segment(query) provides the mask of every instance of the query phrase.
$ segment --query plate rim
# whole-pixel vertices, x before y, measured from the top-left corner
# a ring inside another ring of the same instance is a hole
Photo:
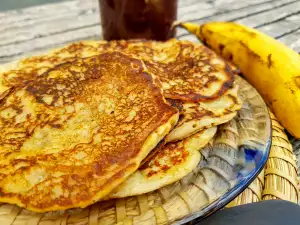
[[[184,224],[190,222],[192,223],[199,222],[215,213],[231,202],[233,200],[247,188],[258,176],[265,166],[269,158],[271,146],[272,146],[272,121],[270,115],[269,109],[266,103],[258,91],[245,79],[242,76],[238,75],[239,79],[240,79],[256,91],[259,97],[262,101],[264,105],[267,112],[266,119],[266,130],[269,130],[270,134],[269,139],[265,144],[266,155],[265,153],[258,167],[249,175],[244,178],[228,191],[222,195],[217,199],[205,207],[182,218],[171,222],[172,225],[179,225]]]

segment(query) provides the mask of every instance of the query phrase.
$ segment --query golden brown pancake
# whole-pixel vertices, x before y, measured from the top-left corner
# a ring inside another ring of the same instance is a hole
[[[234,87],[228,90],[219,98],[214,100],[196,103],[188,102],[184,102],[176,100],[169,100],[170,103],[175,107],[179,109],[180,113],[180,119],[173,130],[168,134],[166,138],[166,142],[171,142],[183,139],[195,133],[207,128],[228,122],[235,116],[237,112],[242,106],[242,102],[238,95],[238,82],[235,82]]]
[[[101,54],[93,57],[82,59],[77,59],[71,63],[64,63],[19,86],[15,86],[1,101],[0,110],[0,122],[1,126],[0,143],[0,201],[17,205],[35,211],[41,212],[78,207],[85,207],[101,199],[120,184],[131,174],[138,169],[141,162],[177,122],[178,112],[165,101],[159,88],[153,84],[153,80],[142,61],[117,52]]]
[[[211,141],[217,131],[217,127],[212,127],[202,131],[180,141],[159,146],[154,150],[155,154],[153,155],[135,172],[123,183],[114,190],[107,198],[119,198],[137,195],[150,192],[177,181],[181,179],[196,168],[201,158],[200,150]]]
[[[17,67],[23,68],[19,71],[12,70],[4,73],[0,77],[4,81],[0,85],[0,93],[3,95],[10,92],[13,86],[23,86],[28,80],[35,79],[43,72],[62,62],[68,61],[72,61],[77,58],[96,55],[102,52],[116,50],[124,52],[143,59],[147,67],[155,76],[155,82],[163,91],[165,97],[183,109],[181,113],[180,122],[172,132],[167,136],[167,142],[181,140],[203,129],[227,122],[235,116],[238,109],[240,109],[241,103],[237,94],[238,85],[233,86],[233,76],[231,70],[236,69],[226,63],[214,53],[203,45],[185,41],[178,41],[174,39],[165,42],[143,41],[134,40],[128,41],[114,41],[110,42],[102,41],[86,41],[72,44],[60,49],[55,50],[45,55],[27,58],[19,62]]]
[[[17,68],[24,68],[20,71],[8,71],[7,67],[2,68],[3,73],[0,88],[0,93],[3,93],[9,87],[22,85],[32,79],[58,64],[74,60],[76,58],[87,57],[99,54],[105,51],[119,51],[130,54],[143,60],[151,73],[155,74],[157,83],[163,90],[165,98],[178,99],[191,102],[207,101],[218,98],[233,86],[233,74],[229,65],[212,51],[203,45],[185,41],[179,41],[174,38],[166,42],[142,41],[114,41],[110,42],[100,41],[88,41],[76,43],[48,53],[42,56],[32,57],[23,60],[17,63]]]
[[[42,56],[32,57],[19,62],[17,66],[27,69],[22,69],[20,74],[12,71],[3,74],[4,83],[11,86],[17,85],[21,85],[29,79],[33,79],[41,73],[59,63],[67,61],[71,61],[78,57],[85,57],[97,54],[104,51],[109,51],[116,50],[128,53],[143,59],[149,70],[156,76],[155,83],[163,89],[164,96],[184,108],[182,112],[180,122],[172,132],[168,136],[167,141],[173,141],[180,140],[203,129],[227,122],[234,117],[242,104],[237,95],[238,85],[233,86],[233,76],[231,71],[236,69],[226,63],[214,53],[203,45],[185,41],[178,41],[174,39],[165,42],[143,41],[134,40],[128,41],[114,41],[110,42],[100,41],[88,41],[75,43]],[[0,94],[1,92],[1,83],[0,85]],[[28,75],[29,71],[33,72]],[[218,103],[217,107],[214,106]]]

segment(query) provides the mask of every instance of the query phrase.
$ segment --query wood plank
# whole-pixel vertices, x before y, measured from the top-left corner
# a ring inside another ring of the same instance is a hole
[[[207,17],[215,14],[219,11],[218,10],[217,8],[205,8],[203,4],[202,5],[203,8],[199,8],[192,6],[191,6],[185,11],[179,11],[178,15],[178,19],[182,21],[191,21],[196,18],[203,17]]]
[[[200,1],[198,0],[178,0],[178,7],[180,8],[186,6],[192,5]]]
[[[57,15],[67,13],[73,11],[77,11],[90,9],[98,7],[98,5],[97,0],[78,0],[74,1],[64,1],[60,3],[50,4],[46,4],[32,7],[26,8],[19,10],[11,10],[3,13],[0,18],[0,24],[8,24],[8,23],[12,25],[22,21],[31,20],[36,20],[41,18],[52,17],[53,17],[53,14]]]
[[[75,16],[77,15],[81,15],[86,12],[93,13],[98,19],[99,15],[99,7],[98,0],[91,0],[87,1],[83,0],[77,0],[73,1],[69,1],[60,3],[37,6],[32,7],[19,10],[14,10],[8,11],[4,13],[0,13],[0,21],[1,25],[0,29],[3,30],[13,26],[19,27],[29,25],[33,25],[40,22],[47,21],[56,20],[57,17],[67,17],[71,15]],[[195,5],[199,4],[197,7],[201,8],[201,5],[210,5],[204,2],[200,2],[200,4],[198,0],[191,0],[187,1],[183,0],[179,0],[180,9],[184,12],[185,8],[189,8],[191,5]]]
[[[5,23],[1,25],[0,29],[1,33],[0,46],[0,61],[7,61],[11,58],[19,57],[32,51],[39,51],[46,48],[58,46],[62,43],[67,43],[72,41],[94,37],[99,38],[100,34],[99,23],[100,23],[97,0],[86,1],[84,0],[75,0],[75,1],[39,6],[21,10],[22,13],[18,14],[17,11],[11,11],[4,13],[0,13],[0,21]],[[297,13],[295,8],[299,6],[300,1],[292,0],[278,0],[274,1],[268,0],[255,0],[251,1],[245,0],[227,0],[212,0],[208,1],[186,0],[179,0],[180,6],[178,16],[179,20],[190,20],[198,22],[205,22],[211,20],[238,20],[246,21],[250,17],[249,21],[259,26],[261,30],[271,35],[275,35],[279,36],[286,35],[285,41],[298,43],[293,32],[297,30],[299,22],[299,15],[289,16],[288,12]],[[177,33],[181,39],[186,39],[196,41],[196,38],[188,34],[180,28]],[[267,22],[269,24],[264,25],[264,19],[259,20],[262,23],[252,22],[257,16],[261,17],[261,14],[268,17]],[[274,19],[280,21],[272,22]],[[300,44],[293,44],[297,47]]]
[[[91,12],[88,8],[84,8],[85,11],[80,10],[78,11],[79,2],[77,5],[72,4],[74,10],[65,14],[60,14],[63,12],[58,10],[59,14],[55,15],[56,12],[54,10],[52,17],[45,17],[37,19],[32,19],[18,22],[16,27],[11,27],[11,23],[4,24],[0,27],[0,31],[2,34],[0,42],[0,46],[11,44],[15,43],[15,44],[36,38],[38,38],[65,32],[72,30],[95,25],[100,24],[100,19],[98,9]],[[61,3],[56,6],[51,6],[50,9],[51,11],[61,7]],[[203,3],[195,5],[198,7],[207,9],[208,4],[203,7]],[[33,7],[32,14],[36,13],[38,7]],[[45,7],[44,6],[38,11],[44,12]],[[189,12],[184,10],[187,8],[182,7],[182,12]]]
[[[300,53],[300,30],[298,30],[290,34],[284,36],[278,39],[280,41],[293,49],[297,52]]]
[[[87,1],[81,0],[77,0],[73,1],[69,1],[60,3],[37,6],[20,10],[13,10],[0,14],[0,21],[1,25],[0,29],[3,30],[8,28],[25,26],[28,25],[34,25],[39,22],[55,20],[58,16],[61,17],[72,15],[81,15],[87,12],[94,13],[98,17],[100,16],[96,14],[99,13],[98,0],[91,0]],[[187,1],[183,0],[179,0],[179,5],[183,5],[179,9],[179,18],[184,14],[191,12],[196,12],[201,9],[206,10],[213,8],[217,8],[222,11],[226,10],[227,11],[231,9],[237,9],[241,7],[245,7],[249,5],[265,2],[271,0],[255,0],[251,1],[243,0],[237,2],[236,1],[234,5],[230,4],[226,4],[225,5],[226,1],[214,0],[216,1],[204,1],[189,0]],[[197,18],[202,15],[197,13],[195,18]]]
[[[100,35],[101,31],[99,26],[94,26],[92,27],[84,28],[66,32],[62,35],[61,34],[57,34],[28,41],[20,43],[16,45],[12,44],[10,45],[0,46],[0,62],[6,62],[12,59],[23,57],[28,54],[32,51],[40,51],[60,46],[75,41],[94,38],[92,39],[100,39]]]
[[[251,0],[253,1],[245,0],[239,0],[241,1],[233,0],[216,0],[215,7],[226,12],[233,11],[231,10],[238,9],[246,8],[254,5],[263,4],[271,1],[269,0]]]
[[[241,23],[251,27],[256,27],[276,21],[277,21],[286,17],[290,15],[299,13],[300,11],[300,1],[296,1],[296,2],[280,7],[264,12],[260,13],[241,19],[235,20],[235,22]]]
[[[9,30],[14,30],[29,26],[33,27],[34,26],[39,26],[43,25],[43,23],[51,22],[55,23],[58,19],[63,20],[70,18],[77,19],[77,17],[81,18],[83,16],[93,14],[96,20],[96,18],[100,20],[99,9],[97,8],[89,8],[91,9],[71,10],[65,13],[59,13],[54,12],[49,16],[36,19],[25,20],[19,21],[15,23],[2,23],[0,27],[0,32],[6,31]]]
[[[195,23],[204,23],[210,21],[231,21],[246,17],[248,16],[255,15],[261,12],[264,12],[271,9],[279,8],[287,4],[297,2],[294,0],[281,0],[273,1],[274,0],[266,2],[260,4],[252,5],[245,8],[237,9],[235,9],[229,12],[226,11],[215,15],[204,18],[200,18],[196,20],[192,21]],[[180,35],[188,35],[188,33],[186,32],[181,32]]]
[[[0,46],[12,44],[18,44],[18,43],[38,38],[52,35],[86,27],[94,26],[98,25],[100,30],[100,19],[93,14],[86,14],[88,15],[76,16],[63,17],[58,16],[57,20],[46,21],[48,22],[42,22],[34,26],[30,25],[22,26],[17,29],[8,29],[1,32]]]
[[[284,19],[280,21],[277,21],[273,23],[260,27],[258,29],[263,32],[267,34],[276,38],[279,38],[283,36],[298,30],[299,28],[300,30],[300,14],[292,16],[291,16]]]
[[[221,15],[226,14],[226,15],[236,11],[237,12],[242,9],[246,10],[247,9],[251,10],[251,7],[255,6],[259,7],[260,5],[264,6],[264,4],[268,4],[269,2],[273,2],[273,0],[264,0],[242,1],[238,1],[234,0],[235,2],[234,4],[230,2],[224,1],[222,1],[222,4],[215,4],[215,6],[210,9],[210,8],[202,10],[199,10],[199,8],[193,7],[191,5],[191,9],[185,17],[180,19],[184,20],[200,22],[200,21],[203,22],[207,20],[210,20],[210,18],[216,17],[216,18]],[[288,1],[296,1],[294,0],[284,0],[285,2]],[[180,11],[182,10],[181,8]]]
[[[76,1],[77,5],[72,2],[68,8],[65,3],[51,4],[46,12],[49,16],[39,18],[40,15],[45,13],[45,6],[37,7],[21,10],[21,17],[11,19],[11,13],[14,14],[14,12],[8,12],[8,20],[5,24],[5,19],[2,19],[2,26],[0,27],[0,31],[2,34],[2,38],[0,41],[0,45],[9,44],[15,42],[30,40],[36,37],[41,37],[62,32],[81,27],[94,25],[100,22],[98,3],[86,5],[85,3],[82,7],[82,1]],[[213,5],[201,2],[193,5],[193,8],[207,9]],[[179,13],[183,14],[187,13],[188,15],[190,9],[189,5],[180,8]],[[23,18],[24,11],[28,17],[28,14],[32,15],[29,20],[27,17]],[[12,20],[17,22],[11,24]],[[65,10],[69,8],[70,10]]]
[[[207,17],[203,18],[199,17],[195,17],[198,18],[193,22],[203,23],[203,22],[220,20],[218,21],[231,21],[237,19],[242,18],[262,12],[279,7],[281,7],[292,2],[297,2],[298,0],[271,0],[267,1],[262,1],[264,2],[258,1],[248,1],[252,4],[240,5],[241,3],[237,5],[234,4],[226,6],[224,5],[217,14]],[[229,9],[225,10],[227,6]]]
[[[27,9],[17,10],[10,11],[0,16],[0,22],[1,24],[0,31],[8,29],[18,28],[26,26],[32,26],[41,24],[43,22],[56,22],[58,18],[66,18],[71,17],[76,18],[77,16],[81,16],[85,14],[94,14],[95,18],[99,19],[99,6],[97,0],[86,1],[82,0],[75,0],[77,1],[59,3],[57,4],[51,4],[40,6],[32,7]],[[202,8],[202,5],[206,6],[210,4],[208,4],[194,0],[188,2],[191,2],[192,6],[199,8],[207,9],[207,7]],[[183,4],[183,6],[179,8],[179,14],[180,12],[184,13],[189,11],[190,4]],[[186,2],[183,0],[179,0],[179,2]]]
[[[77,29],[81,28],[95,25],[100,24],[100,17],[98,11],[91,13],[82,13],[85,11],[75,11],[75,12],[59,15],[54,16],[55,19],[46,17],[38,20],[31,20],[19,21],[17,29],[14,27],[10,27],[10,24],[5,24],[0,27],[1,37],[0,42],[0,46],[9,44],[22,42],[33,39],[69,31],[73,29]]]
[[[202,17],[204,13],[204,15],[210,15],[216,12],[217,8],[213,7],[213,5],[206,2],[201,2],[201,1],[194,4],[184,7],[179,8],[178,11],[178,18],[182,20],[188,20],[189,16],[190,14],[195,15],[199,16],[197,17]]]
[[[18,23],[14,24],[20,30],[14,30],[14,27],[10,23],[1,25],[0,30],[3,35],[3,39],[0,44],[6,44],[8,39],[10,44],[14,41],[23,41],[27,39],[31,39],[36,36],[39,37],[46,36],[52,33],[62,32],[64,29],[68,31],[76,26],[76,22],[80,17],[81,22],[77,23],[79,28],[83,25],[89,26],[95,24],[100,20],[98,14],[98,6],[96,3],[89,6],[94,8],[86,8],[86,4],[84,4],[80,1],[75,1],[79,4],[74,5],[74,3],[70,4],[71,10],[66,11],[69,13],[65,14],[58,10],[58,15],[56,15],[57,8],[58,9],[64,8],[62,9],[69,8],[64,5],[58,4],[59,7],[50,5],[48,12],[52,10],[51,17],[45,17],[37,19],[31,19],[23,21],[19,21]],[[195,16],[200,14],[203,16],[212,14],[215,11],[207,10],[212,7],[212,4],[200,2],[192,6],[191,8],[196,9],[196,13],[194,14],[190,12],[190,6],[185,7],[179,9],[179,14],[178,18],[181,20],[185,20],[185,16],[194,18]],[[41,10],[37,10],[37,6],[30,10],[30,14],[33,15],[39,11],[38,15],[44,12],[46,6],[41,6]],[[237,9],[237,7],[243,7],[249,5],[249,1],[240,1],[238,5],[230,8],[233,9]],[[28,33],[31,31],[25,26],[36,26],[32,34],[26,35],[26,31]],[[13,35],[12,34],[13,38],[9,38],[9,34],[3,33],[7,28],[9,33],[17,33],[17,35]],[[253,1],[250,4],[262,2],[262,0],[257,0]],[[95,14],[95,17],[93,18],[92,14]],[[64,24],[68,24],[69,26],[64,26]],[[44,35],[43,30],[46,30],[45,34]],[[89,13],[92,15],[84,15]],[[88,20],[86,17],[92,18]],[[228,8],[225,4],[225,9]],[[48,25],[50,26],[48,30]],[[24,10],[25,11],[29,9]]]

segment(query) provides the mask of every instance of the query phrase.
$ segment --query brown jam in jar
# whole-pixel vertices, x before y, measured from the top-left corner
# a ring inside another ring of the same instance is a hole
[[[103,36],[105,40],[130,39],[140,38],[145,39],[151,39],[163,41],[174,37],[175,31],[170,29],[172,24],[176,19],[177,15],[177,0],[99,0],[101,15],[101,20],[103,31]]]

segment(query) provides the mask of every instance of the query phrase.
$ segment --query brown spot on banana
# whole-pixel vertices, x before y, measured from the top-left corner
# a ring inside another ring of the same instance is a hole
[[[203,37],[202,41],[205,46],[208,46],[206,38]]]
[[[230,52],[228,56],[228,59],[231,63],[233,60],[233,54]]]
[[[268,64],[268,68],[271,68],[273,66],[273,62],[271,58],[272,56],[272,54],[269,54],[267,58]]]
[[[225,46],[223,44],[219,44],[218,49],[219,47],[220,54],[222,55],[223,50]]]
[[[204,26],[206,25],[201,25],[199,29],[199,33],[198,33],[200,38],[203,37],[204,37],[203,32]]]
[[[293,95],[295,95],[295,89],[294,91],[291,87],[290,90]]]
[[[264,64],[266,63],[261,57],[261,56],[256,53],[249,48],[248,45],[241,41],[239,42],[242,47],[245,48],[246,52],[247,50],[247,55],[248,55],[253,58],[255,58],[259,61]]]
[[[199,28],[198,33],[196,34],[198,38],[202,41],[203,44],[207,46],[207,42],[204,32],[205,23],[204,25],[200,25]]]
[[[300,76],[296,76],[294,79],[295,83],[298,88],[300,88]]]

